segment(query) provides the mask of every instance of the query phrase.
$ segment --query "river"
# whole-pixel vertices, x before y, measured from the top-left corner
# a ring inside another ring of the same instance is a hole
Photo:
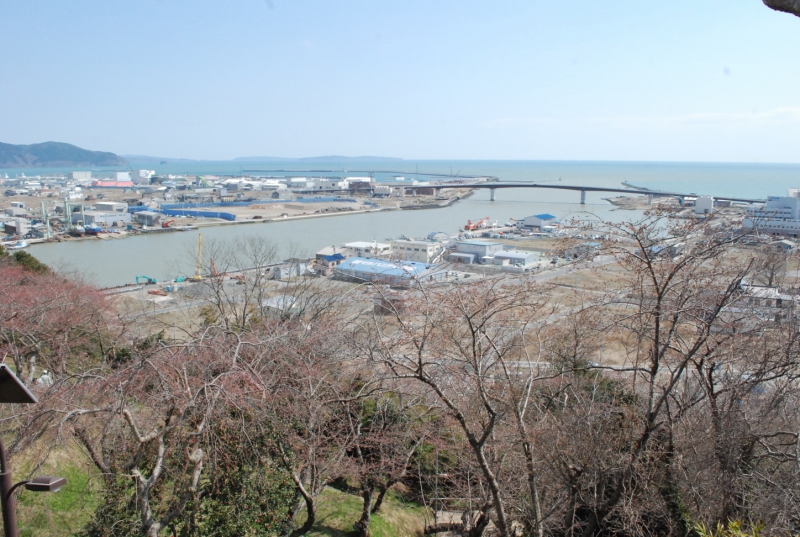
[[[435,230],[453,234],[467,222],[488,216],[502,224],[511,217],[520,218],[539,213],[550,213],[563,220],[594,215],[603,219],[620,220],[638,217],[639,212],[618,210],[603,199],[612,195],[605,193],[587,193],[587,205],[579,205],[580,192],[534,189],[497,190],[495,202],[489,201],[489,191],[482,190],[448,208],[411,211],[390,211],[277,222],[201,228],[204,242],[229,242],[238,237],[255,236],[274,243],[280,256],[311,256],[325,246],[354,241],[384,241],[401,236],[422,237]],[[558,182],[571,185],[618,187],[624,181],[651,188],[732,196],[765,197],[769,194],[785,195],[785,187],[800,186],[800,165],[784,165],[552,162],[511,162],[449,161],[425,162],[424,166],[406,161],[347,164],[352,169],[397,170],[412,178],[415,170],[431,173],[455,173],[496,176],[502,181]],[[90,240],[32,245],[30,252],[55,269],[81,272],[90,282],[102,287],[133,283],[137,275],[145,275],[163,280],[193,273],[198,231],[135,236],[117,240]],[[235,173],[239,169],[287,169],[285,163],[268,162],[255,165],[251,163],[174,163],[155,168],[158,173]],[[341,162],[315,162],[311,165],[297,162],[294,169],[332,169],[343,166]],[[342,176],[358,174],[343,170]]]

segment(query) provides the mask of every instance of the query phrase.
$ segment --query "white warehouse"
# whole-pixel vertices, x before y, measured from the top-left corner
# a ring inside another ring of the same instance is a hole
[[[423,241],[404,239],[400,239],[391,241],[392,257],[397,260],[404,260],[430,264],[437,258],[444,248],[443,244],[439,242]]]
[[[767,202],[759,206],[751,206],[746,208],[746,218],[741,222],[744,229],[755,229],[761,232],[797,237],[800,231],[800,189],[789,189],[789,196],[784,197],[774,196],[768,197]]]

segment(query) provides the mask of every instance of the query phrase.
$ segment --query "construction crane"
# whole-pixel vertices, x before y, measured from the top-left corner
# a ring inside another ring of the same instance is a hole
[[[164,222],[161,225],[162,228],[168,228],[172,226],[172,224],[176,221],[172,220],[168,220]]]
[[[202,280],[202,233],[198,234],[198,239],[196,255],[196,270],[194,275],[190,280],[197,281]]]
[[[471,231],[479,229],[482,225],[488,221],[489,221],[490,217],[486,217],[475,223],[473,224],[470,219],[468,222],[464,227],[464,231]]]

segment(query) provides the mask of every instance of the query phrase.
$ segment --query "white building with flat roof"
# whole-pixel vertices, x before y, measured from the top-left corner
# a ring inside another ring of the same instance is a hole
[[[110,212],[93,210],[91,211],[84,211],[84,225],[98,225],[106,227],[111,226],[122,226],[132,222],[132,215],[126,212],[122,213],[118,212]],[[73,215],[73,223],[77,223],[75,218],[79,219],[81,215]]]
[[[133,170],[130,174],[130,179],[136,184],[150,184],[150,180],[155,174],[155,170]],[[122,180],[121,178],[117,180]]]
[[[743,228],[755,230],[761,232],[797,237],[800,233],[800,198],[796,197],[800,194],[800,189],[789,189],[789,197],[770,196],[763,205],[752,205],[746,208],[745,218],[742,222]]]
[[[476,263],[480,264],[490,262],[494,259],[495,254],[502,252],[504,248],[502,243],[477,240],[465,240],[456,243],[456,252],[452,253],[448,255],[448,260],[453,262],[462,263]]]
[[[398,239],[391,242],[391,246],[392,258],[396,260],[403,260],[412,261],[429,264],[433,262],[444,249],[444,245],[440,242],[425,241],[405,239]]]
[[[714,203],[714,198],[710,196],[700,196],[696,199],[695,206],[695,214],[698,215],[710,214],[713,213]]]
[[[378,243],[374,241],[357,241],[357,242],[344,243],[343,247],[349,251],[347,256],[370,257],[388,255],[391,251],[391,245],[384,243]]]
[[[123,202],[98,201],[94,205],[96,211],[103,212],[112,212],[123,213],[127,212],[128,204]]]
[[[502,251],[494,254],[494,264],[501,265],[507,265],[527,267],[536,264],[539,260],[539,256],[537,253],[528,251]]]

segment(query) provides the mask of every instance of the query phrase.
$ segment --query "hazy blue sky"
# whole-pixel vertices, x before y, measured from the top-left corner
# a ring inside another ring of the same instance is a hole
[[[211,159],[251,156],[379,155],[419,159],[566,159],[800,162],[800,18],[774,12],[757,0],[557,0],[418,0],[396,1],[366,0],[0,0],[0,142],[29,143],[53,140],[116,153]]]

